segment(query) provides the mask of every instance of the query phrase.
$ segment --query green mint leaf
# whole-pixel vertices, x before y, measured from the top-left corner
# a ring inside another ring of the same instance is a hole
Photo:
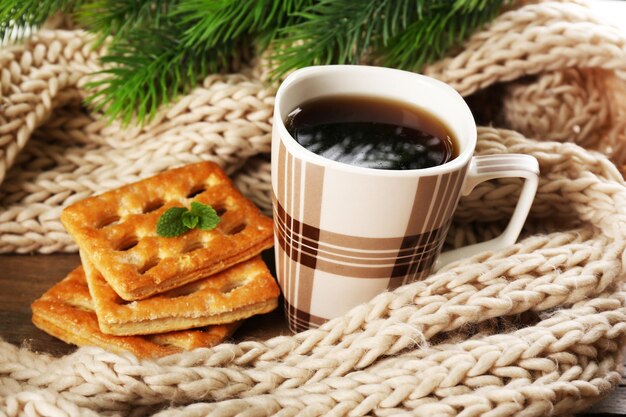
[[[157,223],[157,227],[156,229],[157,235],[164,237],[175,237],[184,233],[190,229],[183,222],[183,215],[189,211],[185,208],[181,207],[172,207],[162,214]]]
[[[191,212],[187,211],[182,214],[182,222],[187,228],[191,229],[195,228],[198,223],[199,219],[199,217]]]
[[[191,209],[180,207],[174,207],[167,210],[159,219],[157,223],[157,235],[165,237],[176,237],[186,232],[191,229],[196,228],[203,230],[212,230],[219,224],[220,219],[216,211],[210,206],[195,201],[191,203]]]
[[[210,205],[206,205],[202,203],[197,202],[193,201],[195,202],[191,202],[191,213],[198,217],[198,222],[196,227],[202,230],[211,230],[215,228],[219,223],[220,219],[216,211]]]

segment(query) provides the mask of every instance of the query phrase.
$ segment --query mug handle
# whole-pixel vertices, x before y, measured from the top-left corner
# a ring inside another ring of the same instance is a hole
[[[463,258],[469,257],[484,251],[494,251],[514,244],[519,236],[530,210],[538,187],[539,167],[537,159],[529,155],[519,154],[504,154],[502,155],[494,155],[476,156],[472,158],[466,178],[461,191],[462,196],[468,195],[479,183],[496,178],[521,177],[525,180],[518,202],[508,225],[502,234],[494,239],[444,252],[439,257],[435,269],[438,269],[447,264]]]

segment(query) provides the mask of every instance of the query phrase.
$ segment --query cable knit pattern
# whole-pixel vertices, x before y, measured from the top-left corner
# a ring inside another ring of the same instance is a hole
[[[5,343],[0,345],[0,391],[7,414],[62,415],[113,412],[126,414],[137,405],[164,415],[237,415],[243,411],[256,415],[292,414],[385,415],[406,412],[446,415],[552,415],[582,409],[608,392],[620,379],[621,351],[626,335],[626,292],[621,290],[626,261],[626,187],[615,167],[603,155],[590,153],[575,145],[531,141],[512,131],[480,128],[480,152],[491,153],[510,151],[529,153],[539,159],[542,177],[537,207],[549,214],[567,205],[569,215],[578,219],[578,229],[530,236],[510,248],[494,253],[484,253],[452,265],[423,281],[381,295],[317,329],[264,341],[249,341],[169,356],[155,361],[141,361],[131,355],[115,355],[96,348],[84,348],[59,360],[22,350]],[[173,408],[162,410],[169,403]]]
[[[258,67],[240,74],[208,76],[201,85],[169,107],[163,108],[149,125],[124,129],[117,123],[108,124],[99,114],[85,112],[79,105],[86,94],[82,88],[91,73],[100,69],[97,59],[99,51],[90,48],[88,35],[78,30],[67,31],[45,29],[21,45],[0,51],[0,184],[0,252],[74,252],[76,247],[58,221],[60,210],[65,206],[88,196],[149,176],[169,167],[209,159],[217,162],[232,174],[250,157],[269,152],[274,88],[260,80],[262,72]],[[539,81],[529,86],[511,85],[503,107],[508,125],[528,135],[551,140],[573,139],[606,152],[619,164],[626,161],[625,143],[626,103],[608,99],[602,80],[594,81],[584,78],[558,76],[561,70],[568,74],[591,67],[617,78],[626,71],[626,39],[616,29],[600,24],[583,4],[567,2],[544,2],[524,5],[502,14],[487,27],[470,38],[460,53],[425,68],[425,73],[448,82],[466,96],[493,84],[539,74]],[[237,182],[266,210],[269,203],[266,169],[255,163],[247,166]],[[572,129],[580,129],[579,134],[571,136]]]
[[[425,68],[425,73],[450,83],[465,95],[506,81],[502,109],[505,123],[544,141],[530,140],[515,131],[481,126],[476,154],[525,153],[537,157],[542,172],[536,199],[520,243],[497,252],[486,252],[452,264],[425,280],[387,292],[316,329],[290,336],[228,344],[177,354],[155,360],[140,360],[131,354],[116,355],[97,348],[82,348],[60,359],[36,353],[0,341],[0,416],[182,415],[187,416],[360,416],[364,415],[503,416],[566,415],[583,409],[602,398],[619,382],[626,336],[626,291],[622,285],[626,267],[626,186],[618,170],[605,155],[583,149],[571,141],[600,150],[616,160],[621,139],[614,133],[624,113],[601,93],[606,78],[621,84],[626,73],[626,40],[615,30],[596,21],[581,2],[525,2],[496,18],[487,28],[471,37],[461,52]],[[181,164],[207,159],[216,161],[232,174],[238,187],[265,210],[270,210],[269,149],[274,88],[262,82],[258,67],[239,74],[210,76],[196,89],[159,113],[147,126],[125,129],[80,106],[88,74],[99,69],[98,52],[89,48],[85,32],[44,29],[22,45],[0,51],[0,252],[65,252],[77,250],[57,220],[62,207],[80,199]],[[483,183],[460,204],[446,244],[456,247],[497,235],[512,211],[520,188],[517,180]]]

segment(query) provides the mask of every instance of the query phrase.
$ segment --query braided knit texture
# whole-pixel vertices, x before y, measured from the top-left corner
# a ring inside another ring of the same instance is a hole
[[[59,415],[97,415],[105,412],[127,414],[136,407],[163,415],[286,415],[389,415],[408,412],[418,415],[523,416],[557,415],[582,409],[608,392],[620,380],[621,351],[626,335],[626,293],[620,289],[625,266],[626,232],[626,188],[616,168],[604,156],[590,153],[573,144],[537,143],[511,131],[481,127],[478,153],[524,152],[539,158],[542,175],[535,211],[538,218],[554,212],[578,226],[569,230],[529,236],[513,247],[494,253],[485,253],[452,265],[426,280],[383,294],[319,328],[289,337],[222,345],[152,361],[140,361],[131,355],[114,355],[95,348],[83,348],[60,360],[26,351],[5,343],[0,346],[0,394],[6,414]]]
[[[476,154],[523,153],[537,157],[542,172],[535,202],[520,243],[501,251],[486,253],[452,264],[427,279],[383,294],[315,330],[263,341],[247,341],[173,355],[156,360],[140,360],[130,354],[116,355],[97,348],[82,348],[60,359],[22,349],[0,341],[0,416],[182,415],[187,416],[397,416],[527,416],[566,415],[586,408],[604,396],[619,382],[626,336],[626,291],[622,285],[626,267],[626,185],[613,162],[623,163],[626,104],[626,39],[615,29],[598,22],[581,2],[527,2],[502,14],[465,44],[463,50],[426,68],[424,72],[451,84],[466,97],[499,85],[500,121],[521,132],[481,126]],[[275,88],[263,82],[259,67],[237,74],[208,76],[198,88],[163,110],[147,126],[124,129],[81,106],[89,73],[99,70],[98,51],[91,49],[85,32],[44,29],[26,43],[0,50],[0,253],[71,252],[77,249],[57,219],[63,207],[91,195],[155,174],[169,167],[209,159],[217,162],[232,174],[238,187],[264,210],[271,211],[269,158],[271,119]],[[453,248],[493,237],[501,232],[514,207],[521,186],[518,180],[506,179],[482,184],[461,202],[446,244]],[[603,152],[589,151],[572,142]]]
[[[0,51],[0,252],[73,252],[77,249],[58,221],[61,208],[80,199],[154,174],[168,167],[209,159],[217,162],[232,174],[250,157],[269,152],[274,87],[260,81],[257,69],[234,75],[211,75],[197,88],[170,107],[163,108],[148,126],[124,129],[80,107],[86,93],[82,88],[91,73],[99,69],[98,52],[89,46],[87,34],[81,31],[43,30],[24,44]],[[424,73],[449,83],[465,96],[492,85],[525,77],[538,77],[528,85],[510,84],[505,95],[504,111],[507,125],[529,136],[550,140],[569,140],[603,150],[620,165],[625,161],[626,93],[610,95],[623,98],[619,106],[605,91],[620,91],[616,88],[605,88],[605,77],[614,78],[611,85],[624,87],[620,76],[626,73],[626,39],[614,28],[600,24],[584,5],[568,2],[546,2],[526,5],[504,13],[470,39],[459,54],[442,60],[425,69]],[[270,203],[267,169],[255,162],[256,172],[249,165],[236,181],[266,211]],[[592,72],[608,76],[591,77]]]

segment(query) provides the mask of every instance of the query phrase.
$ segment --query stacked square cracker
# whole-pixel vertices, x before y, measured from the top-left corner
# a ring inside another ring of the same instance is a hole
[[[100,346],[116,352],[128,350],[142,357],[162,356],[185,349],[215,345],[229,336],[246,317],[271,311],[277,307],[279,288],[258,254],[273,245],[273,225],[271,220],[260,213],[257,207],[239,193],[222,170],[216,164],[205,162],[168,171],[150,178],[81,201],[65,209],[61,216],[62,222],[79,247],[82,264],[32,304],[33,322],[41,329],[69,343]],[[156,224],[161,215],[171,207],[189,207],[191,200],[211,205],[221,218],[218,226],[211,231],[192,229],[177,237],[161,237],[156,234]]]

